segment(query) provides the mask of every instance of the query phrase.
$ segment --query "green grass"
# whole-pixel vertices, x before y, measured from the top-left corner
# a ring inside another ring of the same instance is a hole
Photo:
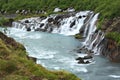
[[[120,33],[116,32],[110,32],[106,34],[106,38],[111,39],[116,41],[119,46],[120,44]]]
[[[50,71],[46,69],[40,65],[37,64],[31,60],[29,60],[28,61],[27,54],[24,47],[19,43],[17,42],[13,39],[6,36],[2,33],[0,31],[0,80],[29,80],[34,76],[42,80],[81,80],[79,79],[74,75],[68,72],[62,71]]]
[[[54,8],[59,7],[62,9],[65,9],[71,7],[75,8],[77,10],[92,10],[96,12],[100,12],[101,14],[101,18],[109,18],[118,17],[120,14],[120,8],[119,3],[120,5],[120,0],[91,0],[93,1],[89,0],[66,0],[68,1],[64,0],[0,0],[0,8],[1,10],[5,10],[9,13],[15,13],[16,10],[24,10],[22,9],[28,10],[32,10],[32,13],[36,11],[37,10],[43,10],[47,12],[48,13],[49,13],[53,12]]]
[[[2,16],[1,18],[0,16],[0,26],[5,26],[3,25],[9,21],[10,20]]]

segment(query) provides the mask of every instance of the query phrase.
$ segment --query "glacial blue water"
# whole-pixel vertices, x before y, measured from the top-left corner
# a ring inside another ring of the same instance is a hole
[[[18,29],[13,28],[9,28],[8,31],[7,35],[14,38],[16,40],[21,43],[25,46],[29,56],[36,57],[37,59],[37,64],[40,64],[48,69],[53,70],[65,70],[69,71],[73,73],[77,76],[81,78],[83,80],[120,80],[120,64],[109,62],[109,60],[99,55],[95,55],[94,58],[94,62],[93,62],[89,64],[78,64],[76,60],[74,59],[77,58],[79,56],[85,55],[84,53],[82,54],[76,52],[75,49],[82,46],[81,42],[80,41],[75,39],[74,37],[70,36],[66,36],[58,34],[54,34],[41,32],[28,32]]]

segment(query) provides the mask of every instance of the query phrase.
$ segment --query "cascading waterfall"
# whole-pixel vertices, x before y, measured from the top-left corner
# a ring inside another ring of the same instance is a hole
[[[31,31],[41,31],[46,32],[57,33],[67,35],[74,35],[79,33],[80,34],[85,38],[85,41],[83,41],[83,45],[90,50],[93,50],[95,54],[96,53],[99,53],[101,49],[100,48],[99,43],[103,40],[104,36],[104,33],[100,31],[97,31],[96,24],[99,14],[100,13],[95,14],[91,11],[84,11],[80,12],[75,12],[64,14],[59,14],[51,15],[47,17],[41,17],[29,18],[25,19],[15,22],[13,22],[13,27],[19,28],[24,30]]]
[[[65,70],[69,71],[73,73],[77,76],[84,80],[120,80],[120,73],[119,69],[120,65],[115,63],[115,65],[104,58],[100,56],[95,56],[104,51],[102,50],[105,50],[104,44],[108,44],[102,41],[105,41],[104,34],[105,33],[100,30],[98,30],[96,26],[98,20],[99,13],[95,14],[94,12],[90,11],[83,11],[81,12],[72,12],[65,14],[57,14],[51,15],[47,17],[43,16],[39,17],[28,18],[14,22],[13,23],[13,28],[9,28],[7,29],[11,31],[7,35],[12,37],[14,38],[25,46],[29,54],[27,55],[29,56],[37,58],[36,64],[40,64],[48,69],[53,70]],[[77,40],[70,36],[68,35],[73,35],[82,37],[82,39],[81,40]],[[26,32],[26,30],[30,31],[32,32]],[[56,33],[54,34],[48,34],[50,33]],[[105,52],[108,53],[108,51]],[[43,31],[41,32],[38,31]]]

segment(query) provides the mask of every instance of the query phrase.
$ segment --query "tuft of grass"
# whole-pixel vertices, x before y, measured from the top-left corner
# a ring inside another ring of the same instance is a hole
[[[108,33],[104,36],[107,36],[105,37],[111,39],[117,42],[118,45],[120,45],[120,33],[116,32],[110,32]]]

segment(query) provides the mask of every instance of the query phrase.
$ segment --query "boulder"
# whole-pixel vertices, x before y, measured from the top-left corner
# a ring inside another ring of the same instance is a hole
[[[81,16],[77,17],[80,19],[83,17]]]
[[[70,24],[70,28],[72,28],[75,24],[75,20]]]
[[[50,21],[50,23],[54,21],[54,19],[53,18],[49,18],[48,21],[49,23]]]
[[[44,23],[41,23],[40,26],[40,28],[44,26]]]
[[[31,31],[31,28],[29,27],[28,26],[27,31]]]
[[[25,23],[30,23],[29,20],[25,20]]]

